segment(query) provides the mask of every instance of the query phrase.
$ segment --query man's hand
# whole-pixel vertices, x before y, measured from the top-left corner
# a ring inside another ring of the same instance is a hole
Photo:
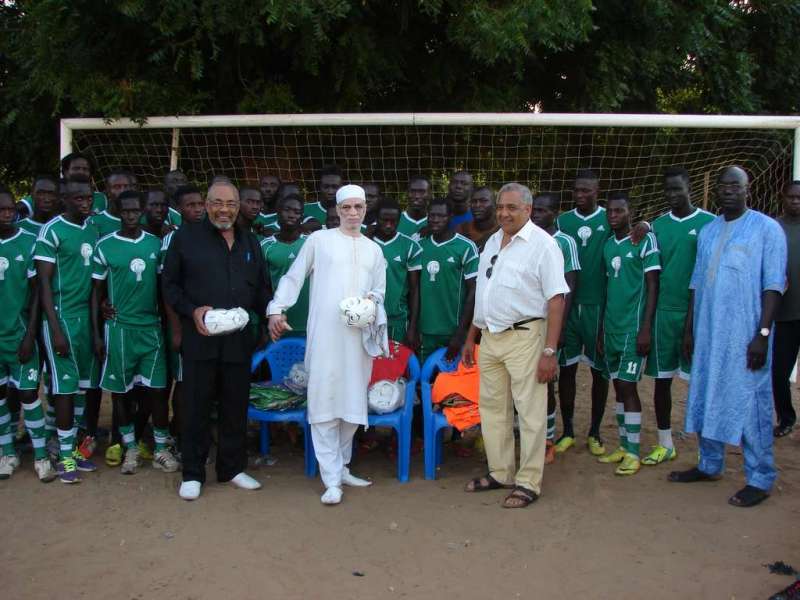
[[[547,356],[541,353],[537,368],[537,379],[539,383],[546,383],[554,380],[556,376],[558,366],[556,356]]]
[[[269,316],[269,322],[268,326],[271,339],[275,342],[278,341],[284,332],[291,329],[284,314],[275,314]]]
[[[180,324],[176,324],[178,325],[172,327],[171,334],[171,347],[174,352],[179,352],[181,347],[182,341],[182,330]]]
[[[70,347],[67,339],[59,328],[53,328],[52,334],[53,342],[53,348],[57,357],[67,357],[70,351]]]
[[[93,342],[94,350],[95,354],[100,362],[103,363],[106,357],[106,348],[102,337],[94,337]]]
[[[763,368],[766,363],[768,347],[768,338],[764,337],[757,333],[756,335],[749,344],[747,350],[747,368],[754,371]]]
[[[213,308],[209,306],[200,306],[202,307],[195,308],[193,312],[193,319],[197,330],[201,335],[206,336],[210,335],[204,323],[204,315]]]
[[[688,361],[691,362],[694,347],[693,334],[691,331],[685,331],[683,337],[682,350],[684,358]]]
[[[116,316],[116,309],[109,301],[106,297],[101,303],[100,307],[101,315],[104,321],[108,321],[113,320]]]
[[[459,334],[455,334],[449,341],[445,355],[445,360],[450,361],[461,355],[461,349],[464,342],[462,338]]]
[[[27,363],[30,359],[32,357],[35,345],[35,341],[33,337],[30,333],[26,333],[19,346],[17,353],[17,357],[21,365]]]
[[[637,336],[636,344],[637,354],[640,356],[646,356],[649,354],[651,345],[651,334],[650,327],[648,326],[642,328],[639,332]]]
[[[631,231],[631,241],[634,246],[638,245],[641,240],[651,231],[650,227],[647,223],[642,221],[634,225]]]
[[[420,341],[419,342],[419,337],[415,328],[409,327],[406,332],[404,340],[401,342],[409,348],[415,351],[418,349]]]
[[[461,360],[467,368],[471,368],[475,365],[474,354],[475,343],[471,341],[467,340],[464,344],[461,353]]]

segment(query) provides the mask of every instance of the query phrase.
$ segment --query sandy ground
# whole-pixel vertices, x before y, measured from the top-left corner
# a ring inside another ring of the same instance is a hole
[[[305,598],[555,598],[620,599],[656,598],[763,599],[792,582],[789,577],[770,574],[763,564],[781,560],[800,568],[800,439],[780,439],[775,446],[780,476],[772,497],[758,508],[740,509],[727,506],[726,498],[743,484],[740,453],[732,448],[724,480],[685,486],[664,481],[668,470],[693,466],[697,447],[693,440],[677,438],[680,457],[669,465],[646,468],[632,478],[615,478],[612,467],[595,463],[582,442],[547,468],[542,499],[525,510],[503,510],[499,505],[503,492],[465,494],[461,488],[469,477],[485,472],[481,457],[457,458],[449,447],[437,482],[422,479],[422,455],[413,458],[411,483],[403,485],[394,480],[394,465],[380,452],[358,457],[353,470],[374,480],[372,489],[346,489],[343,505],[328,508],[320,504],[321,482],[302,476],[302,454],[286,445],[273,448],[277,464],[252,469],[265,485],[260,492],[246,492],[210,482],[199,501],[189,504],[177,498],[178,475],[167,475],[147,467],[130,477],[102,465],[97,473],[86,475],[81,486],[41,485],[34,477],[30,455],[13,478],[0,484],[0,506],[4,533],[0,561],[3,565],[0,598],[11,600],[34,598],[194,599]],[[643,448],[655,442],[650,381],[641,384],[646,402]],[[577,431],[584,430],[588,419],[587,372],[581,367]],[[609,447],[616,441],[611,394],[604,432]],[[677,383],[674,423],[681,423],[686,387]]]

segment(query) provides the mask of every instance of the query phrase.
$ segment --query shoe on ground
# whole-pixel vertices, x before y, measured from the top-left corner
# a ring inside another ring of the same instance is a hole
[[[54,480],[58,476],[56,471],[53,467],[49,458],[44,458],[35,460],[34,465],[34,469],[40,481],[44,483],[48,483]]]
[[[97,470],[96,465],[90,460],[84,458],[82,454],[75,449],[72,454],[72,458],[75,462],[76,467],[78,471],[87,472],[93,472]]]
[[[4,480],[10,478],[16,468],[14,463],[15,455],[2,455],[0,458],[0,480]]]
[[[247,490],[256,490],[262,488],[261,483],[244,472],[240,472],[230,480],[230,483],[236,487]]]
[[[562,436],[555,444],[555,453],[562,453],[575,445],[575,441],[574,437],[568,436]]]
[[[121,474],[135,474],[139,465],[139,452],[137,446],[126,450],[124,459],[121,468]]]
[[[180,469],[181,464],[167,446],[165,449],[155,452],[152,462],[153,468],[159,470],[169,473],[175,472]]]
[[[623,461],[627,453],[623,447],[619,447],[613,452],[607,455],[602,456],[597,459],[599,463],[607,464],[618,463]]]
[[[192,480],[193,481],[183,481],[179,489],[179,497],[185,500],[190,501],[198,499],[201,493],[202,486],[201,482]]]
[[[93,455],[97,448],[97,442],[94,436],[86,435],[78,446],[77,451],[82,455],[84,459],[90,459]]]
[[[619,476],[628,476],[633,475],[640,470],[640,461],[638,456],[628,453],[627,453],[621,463],[615,471],[615,474]]]
[[[373,485],[373,482],[366,479],[359,478],[351,473],[347,467],[344,467],[342,475],[342,484],[353,487],[367,487]]]
[[[335,505],[340,503],[342,499],[343,493],[341,488],[337,487],[329,487],[321,497],[321,502],[326,505]]]
[[[663,462],[674,460],[677,456],[677,451],[673,448],[667,448],[657,444],[648,455],[641,460],[641,464],[651,466],[657,465]]]
[[[154,454],[151,450],[149,446],[143,441],[138,441],[138,455],[140,459],[150,461],[154,459]]]
[[[105,456],[105,462],[109,467],[113,467],[120,466],[122,462],[123,452],[121,444],[113,444],[106,449]]]
[[[605,454],[605,448],[600,438],[593,436],[589,436],[587,440],[587,446],[590,453],[594,456],[601,456]]]
[[[556,450],[554,442],[551,440],[547,440],[546,443],[545,464],[552,464],[555,459]]]
[[[58,476],[61,482],[67,484],[77,484],[81,482],[81,480],[77,469],[76,462],[73,458],[65,458],[58,462],[57,469]]]

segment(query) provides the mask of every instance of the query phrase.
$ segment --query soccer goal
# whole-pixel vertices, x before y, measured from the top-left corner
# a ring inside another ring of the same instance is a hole
[[[536,191],[569,191],[577,168],[594,168],[601,181],[601,197],[610,190],[629,190],[641,217],[650,219],[666,209],[661,193],[662,173],[669,166],[682,165],[691,172],[693,201],[714,211],[713,181],[720,167],[739,163],[751,174],[753,207],[772,214],[776,213],[778,192],[787,181],[800,178],[800,117],[750,116],[510,113],[400,114],[320,114],[153,117],[140,124],[131,120],[69,119],[61,120],[61,155],[81,150],[93,158],[100,177],[114,167],[132,169],[143,186],[158,186],[167,170],[179,168],[202,186],[214,175],[226,175],[238,184],[255,183],[265,174],[275,174],[284,181],[297,181],[309,198],[317,196],[317,173],[324,165],[337,164],[351,183],[377,182],[385,194],[403,201],[409,176],[421,173],[432,179],[437,195],[446,192],[449,175],[463,168],[472,173],[476,183],[498,188],[507,181],[520,181]]]

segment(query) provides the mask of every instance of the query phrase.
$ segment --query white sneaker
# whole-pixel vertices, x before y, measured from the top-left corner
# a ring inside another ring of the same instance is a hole
[[[49,458],[44,458],[42,459],[35,460],[34,467],[36,474],[41,482],[46,483],[53,481],[58,476]]]
[[[241,472],[231,479],[230,483],[237,487],[241,489],[250,490],[256,490],[262,488],[261,484],[257,480],[245,473]]]
[[[9,462],[14,470],[18,469],[21,464],[21,458],[18,450],[13,454],[9,455]]]
[[[183,500],[192,501],[198,499],[201,492],[202,484],[198,481],[191,480],[193,481],[182,481],[179,491],[179,495]]]
[[[135,474],[139,465],[139,452],[137,447],[136,447],[126,449],[124,460],[121,466],[121,474]]]
[[[357,477],[351,473],[347,467],[344,467],[342,475],[342,484],[347,485],[353,487],[366,487],[370,486],[374,483],[368,480]]]
[[[14,460],[18,465],[18,460],[15,455],[4,455],[0,457],[0,479],[8,479],[12,475],[14,471],[16,466]]]
[[[335,505],[340,503],[342,499],[343,493],[341,488],[337,487],[329,487],[321,497],[321,503],[328,505]]]
[[[153,468],[169,473],[176,472],[181,466],[181,464],[172,453],[167,446],[165,449],[155,452],[152,463]]]

